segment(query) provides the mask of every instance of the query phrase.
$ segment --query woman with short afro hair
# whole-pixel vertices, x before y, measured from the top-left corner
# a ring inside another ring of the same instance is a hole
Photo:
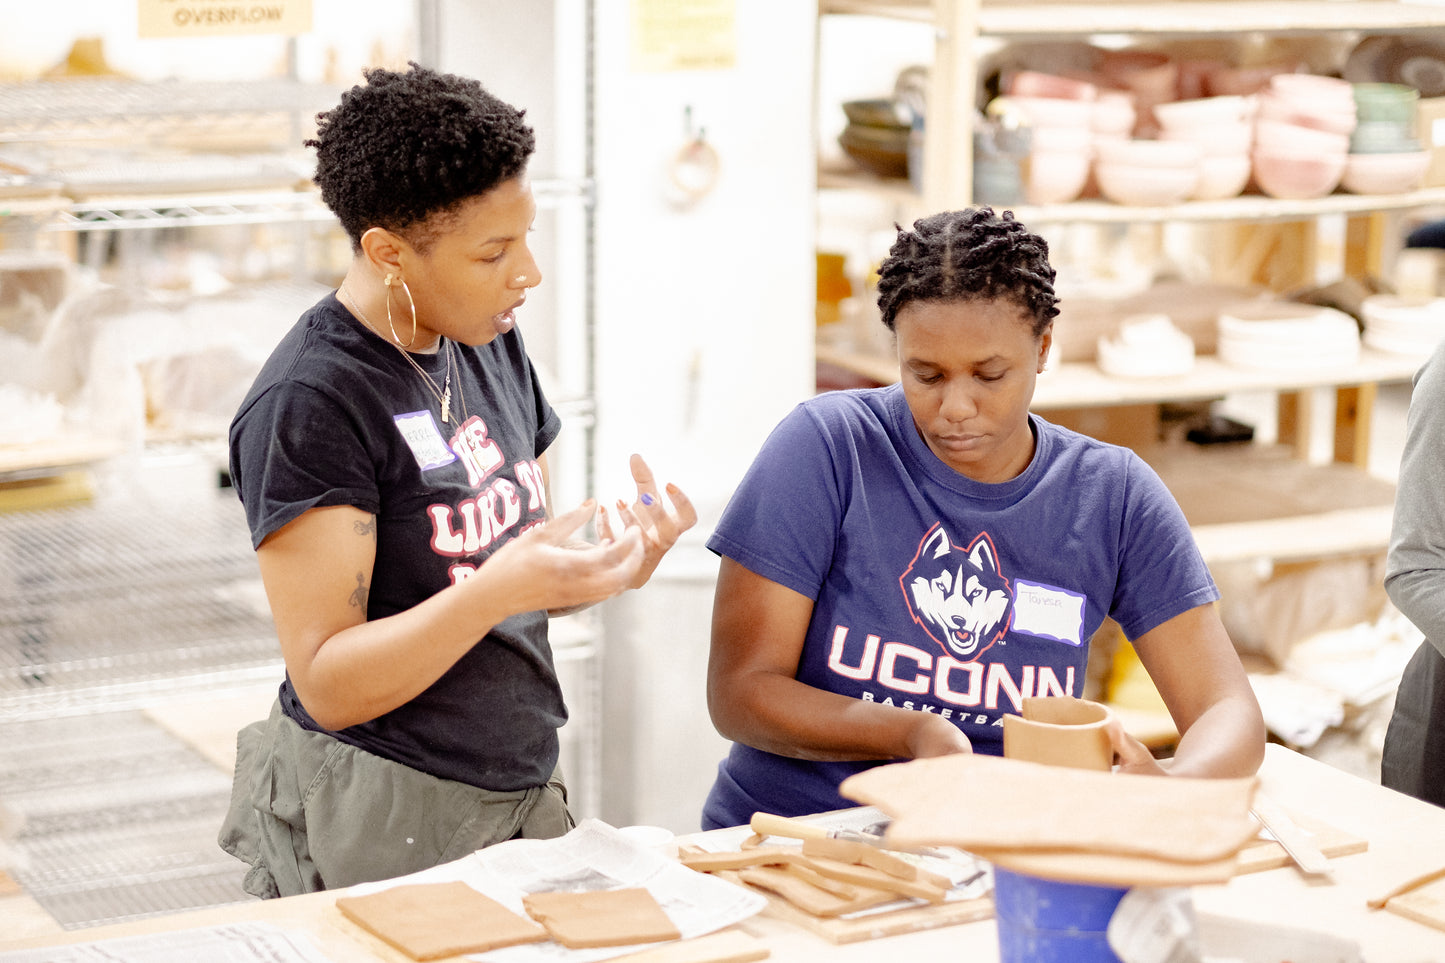
[[[516,316],[542,275],[527,243],[537,211],[526,169],[535,141],[521,111],[491,95],[475,80],[411,65],[405,72],[371,68],[317,123],[315,184],[351,240],[353,259],[339,287],[303,314],[269,357],[233,419],[230,434],[231,475],[249,523],[286,670],[270,718],[240,731],[232,805],[219,835],[222,847],[250,864],[244,887],[262,898],[290,895],[410,874],[505,839],[557,837],[573,826],[558,762],[558,730],[568,718],[546,633],[549,618],[642,586],[697,513],[672,483],[660,489],[643,459],[632,456],[636,496],[612,517],[592,500],[553,516],[545,453],[562,428],[523,345]],[[600,540],[587,543],[576,533],[594,519]]]
[[[1212,604],[1220,597],[1179,507],[1155,473],[1134,452],[1055,426],[1028,411],[1037,379],[1049,355],[1058,300],[1047,242],[1006,213],[983,207],[931,215],[902,230],[879,268],[878,305],[896,349],[901,381],[888,387],[827,392],[801,403],[775,428],[732,497],[707,545],[721,557],[714,607],[708,682],[709,709],[717,730],[734,741],[703,808],[704,829],[747,823],[757,811],[793,817],[855,805],[837,791],[848,775],[884,762],[962,752],[1002,753],[1002,719],[1032,696],[1082,696],[1090,640],[1108,616],[1121,626],[1149,671],[1181,734],[1169,774],[1231,777],[1253,773],[1263,759],[1265,730],[1248,678]],[[1127,772],[1162,774],[1165,769],[1114,721],[1111,735],[1117,766]],[[958,794],[989,793],[989,786],[960,786]]]

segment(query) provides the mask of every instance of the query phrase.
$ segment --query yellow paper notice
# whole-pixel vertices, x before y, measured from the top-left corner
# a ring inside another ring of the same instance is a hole
[[[145,38],[275,35],[296,36],[312,30],[312,0],[138,0],[138,36]]]
[[[631,61],[634,72],[656,72],[731,69],[736,65],[736,0],[631,0]]]

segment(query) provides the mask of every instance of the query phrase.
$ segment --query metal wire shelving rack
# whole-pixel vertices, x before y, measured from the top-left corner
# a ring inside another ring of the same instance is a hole
[[[0,722],[136,706],[189,692],[211,692],[279,677],[279,649],[264,598],[241,506],[228,491],[212,495],[166,500],[103,501],[42,510],[0,513]]]
[[[165,738],[140,710],[167,700],[249,690],[278,681],[283,666],[241,507],[230,490],[103,498],[66,507],[0,513],[0,716],[12,754],[0,753],[0,799],[27,814],[25,887],[69,928],[240,899],[239,864],[214,848],[214,823],[228,793],[229,777]],[[335,103],[340,89],[283,79],[239,84],[99,78],[0,84],[0,154],[41,161],[30,176],[0,172],[0,246],[66,246],[84,264],[135,260],[135,249],[190,235],[165,230],[271,224],[296,233],[298,278],[310,243],[334,230],[334,222],[295,155],[317,112]],[[586,613],[556,627],[554,650],[574,720],[560,733],[577,815],[597,815],[600,780],[598,627]],[[532,181],[539,209],[591,214],[596,195],[589,177]],[[552,402],[588,438],[576,466],[591,483],[590,439],[595,419],[589,370],[585,388],[557,391]]]

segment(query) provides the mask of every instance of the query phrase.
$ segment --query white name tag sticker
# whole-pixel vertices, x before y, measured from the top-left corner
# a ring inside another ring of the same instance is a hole
[[[1012,630],[1077,646],[1082,645],[1085,596],[1056,587],[1019,579],[1014,582],[1015,593],[1013,611]]]
[[[424,410],[394,415],[393,419],[404,439],[410,448],[421,470],[426,471],[447,465],[457,460],[457,456],[444,440],[430,411]]]

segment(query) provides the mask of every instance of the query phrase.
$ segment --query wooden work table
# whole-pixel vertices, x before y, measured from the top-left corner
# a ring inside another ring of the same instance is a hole
[[[1239,876],[1226,885],[1194,887],[1194,904],[1199,911],[1329,933],[1359,941],[1368,963],[1401,963],[1445,959],[1445,931],[1417,922],[1391,910],[1368,910],[1365,901],[1407,878],[1445,866],[1445,810],[1412,799],[1279,746],[1270,746],[1261,773],[1261,789],[1294,814],[1318,821],[1368,840],[1368,850],[1332,859],[1332,879],[1311,879],[1288,866]],[[318,948],[336,963],[400,963],[408,958],[355,928],[334,908],[335,893],[321,893],[155,918],[39,939],[8,941],[0,933],[0,950],[59,945],[228,922],[265,921],[310,934]],[[772,960],[827,963],[924,958],[965,959],[982,963],[997,959],[995,924],[991,919],[840,945],[765,913],[747,920],[737,927],[763,944]],[[1419,905],[1445,906],[1445,881],[1438,881],[1408,898]]]

